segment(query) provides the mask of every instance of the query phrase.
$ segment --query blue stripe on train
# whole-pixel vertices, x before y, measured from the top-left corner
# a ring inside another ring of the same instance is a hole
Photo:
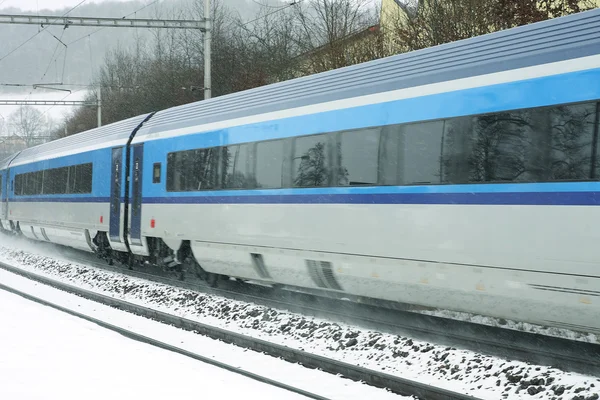
[[[144,198],[143,203],[148,204],[217,204],[221,203],[230,204],[444,204],[487,205],[600,205],[600,192],[547,192],[543,193],[529,192],[506,192],[502,193],[384,193],[376,194],[372,193],[362,194],[310,194],[248,195],[209,196],[173,197],[160,197]]]
[[[479,184],[445,185],[397,186],[355,187],[265,189],[249,190],[221,190],[197,192],[172,192],[165,196],[143,196],[143,203],[150,204],[213,204],[217,203],[234,204],[438,204],[543,205],[600,205],[600,182],[585,182]],[[18,197],[14,202],[86,202],[90,203],[109,202],[110,197],[95,197],[83,195],[73,196],[65,195]]]

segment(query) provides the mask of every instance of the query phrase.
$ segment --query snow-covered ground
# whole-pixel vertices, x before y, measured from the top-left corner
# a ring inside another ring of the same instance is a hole
[[[301,399],[305,397],[201,362],[181,355],[138,342],[89,322],[0,290],[0,399],[62,399],[163,399],[170,398],[245,399]],[[332,399],[363,399],[388,400],[405,398],[385,391],[261,354],[249,351],[114,309],[41,285],[5,271],[0,271],[0,281],[11,287],[136,332],[188,350]]]
[[[303,397],[197,361],[187,357],[131,340],[86,321],[24,299],[16,295],[0,291],[0,382],[0,397],[6,399],[55,399],[162,398],[190,398],[198,395],[201,387],[202,397],[215,398],[276,399],[299,399]]]
[[[2,238],[0,244],[0,259],[10,264],[91,290],[226,329],[374,369],[486,399],[559,399],[595,400],[600,396],[600,378],[570,373],[551,368],[491,357],[464,350],[435,345],[409,338],[303,316],[285,311],[176,288],[47,257],[48,254],[34,254],[37,250],[27,243],[25,252],[23,242]]]

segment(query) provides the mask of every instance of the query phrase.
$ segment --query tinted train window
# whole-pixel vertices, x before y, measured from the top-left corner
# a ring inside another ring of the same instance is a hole
[[[65,167],[61,168],[51,169],[44,171],[44,177],[43,194],[63,194],[68,193],[68,183],[69,167]]]
[[[223,170],[225,172],[223,188],[230,189],[235,189],[252,188],[256,187],[256,183],[252,177],[250,163],[250,144],[243,144],[239,145],[231,146],[226,147],[226,153],[223,154],[227,161],[223,163]]]
[[[24,175],[20,174],[21,175],[16,175],[13,182],[14,182],[14,194],[17,195],[21,195],[22,193],[23,181]]]
[[[282,188],[283,150],[283,140],[274,140],[276,141],[261,142],[257,144],[256,167],[256,179],[258,188]]]
[[[167,160],[167,191],[194,191],[215,189],[218,185],[217,173],[218,165],[219,148],[211,148],[209,149],[198,149],[179,152],[169,154]]]
[[[65,194],[88,194],[92,192],[93,167],[91,163],[72,166],[45,170],[15,175],[15,186],[14,191],[15,195]]]
[[[69,187],[68,192],[75,194],[92,193],[92,163],[87,163],[89,164],[84,164],[72,166],[69,167]]]
[[[330,166],[327,142],[327,135],[316,135],[297,138],[294,141],[294,151],[292,159],[293,181],[293,186],[298,187],[313,187],[326,186],[329,184]]]
[[[441,165],[443,181],[447,183],[490,182],[535,182],[572,181],[593,179],[598,176],[597,154],[598,128],[595,124],[596,103],[513,111],[474,117],[466,117],[447,120],[444,132],[444,142]]]
[[[407,125],[399,129],[400,139],[403,144],[403,150],[400,156],[400,178],[398,185],[429,184],[433,184],[440,183],[440,158],[442,146],[442,138],[444,121],[436,121]]]
[[[37,172],[28,173],[24,188],[24,195],[37,195],[42,193],[42,185],[43,171],[35,171]]]
[[[338,185],[348,185],[352,186],[363,185],[374,185],[378,183],[379,150],[380,128],[359,130],[341,133],[338,148],[338,162],[341,167],[337,177]]]
[[[383,185],[450,184],[488,182],[547,182],[597,179],[600,167],[598,161],[598,103],[580,104],[512,111],[476,116],[468,116],[449,119],[338,132],[208,149],[192,150],[168,154],[167,187],[169,191],[213,189],[243,189],[266,188],[300,187]],[[17,181],[17,188],[25,187],[26,183]]]

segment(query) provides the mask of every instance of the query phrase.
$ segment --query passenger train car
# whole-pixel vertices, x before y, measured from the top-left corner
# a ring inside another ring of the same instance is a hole
[[[191,259],[208,280],[220,275],[483,314],[600,333],[600,168],[598,135],[600,114],[600,10],[596,10],[237,93],[144,115],[26,150],[0,164],[2,183],[2,227],[32,238],[123,257],[129,254],[177,264]]]

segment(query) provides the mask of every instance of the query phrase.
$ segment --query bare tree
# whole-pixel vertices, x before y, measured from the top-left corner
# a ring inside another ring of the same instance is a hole
[[[596,7],[594,2],[589,0],[412,0],[408,0],[404,9],[406,13],[389,24],[386,40],[395,44],[396,52],[416,50],[481,35],[488,33],[578,12]]]
[[[54,123],[52,119],[34,107],[26,106],[21,106],[9,116],[9,126],[13,133],[17,135],[23,139],[27,147],[39,144],[49,139]]]
[[[253,71],[261,70],[266,77],[267,83],[285,80],[294,77],[293,66],[293,59],[299,52],[298,42],[295,29],[296,23],[294,8],[286,8],[274,13],[273,6],[263,4],[256,17],[249,22],[245,22],[238,18],[236,22],[236,28],[235,35],[238,46],[246,49],[247,53],[254,68],[249,69]],[[259,77],[258,83],[263,83],[264,77]]]
[[[297,36],[299,51],[307,55],[302,60],[305,64],[304,69],[306,73],[315,73],[351,65],[357,62],[356,51],[361,48],[372,48],[373,45],[357,46],[357,40],[364,39],[356,35],[372,32],[368,28],[377,24],[376,15],[369,10],[368,0],[309,0],[298,5],[295,9],[296,13]]]

